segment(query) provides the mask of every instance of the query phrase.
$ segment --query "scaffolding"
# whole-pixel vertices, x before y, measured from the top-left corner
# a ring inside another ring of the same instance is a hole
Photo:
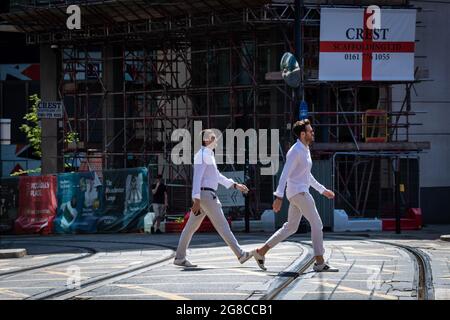
[[[173,165],[170,156],[176,142],[171,141],[171,134],[176,129],[184,128],[193,133],[194,121],[202,121],[203,128],[280,129],[280,147],[282,159],[292,142],[290,125],[299,117],[293,90],[287,87],[278,73],[279,59],[285,51],[294,51],[294,26],[295,10],[293,1],[230,0],[173,2],[137,1],[78,1],[85,11],[83,32],[58,29],[67,17],[61,9],[65,1],[49,1],[44,8],[31,1],[17,1],[16,9],[3,17],[26,33],[28,44],[59,45],[61,72],[59,94],[65,105],[64,133],[77,132],[80,143],[65,146],[61,159],[76,164],[76,158],[97,159],[104,168],[149,167],[154,174],[162,172],[169,188],[172,210],[183,211],[191,205],[192,168],[188,165]],[[315,159],[328,159],[338,152],[356,152],[356,158],[338,157],[334,166],[337,170],[334,188],[339,192],[335,205],[345,207],[350,213],[360,216],[369,210],[385,210],[375,204],[370,206],[367,188],[381,169],[377,155],[364,162],[364,174],[357,173],[360,160],[357,155],[367,153],[384,155],[393,149],[409,158],[430,146],[427,142],[410,142],[409,127],[421,124],[410,121],[418,112],[412,112],[410,95],[415,82],[404,82],[405,96],[401,110],[392,110],[391,83],[375,82],[319,82],[318,75],[320,8],[324,6],[338,6],[332,1],[307,1],[301,13],[303,58],[305,78],[305,99],[311,107],[310,117],[316,130],[317,143],[312,147]],[[232,170],[243,170],[253,192],[250,207],[256,218],[263,210],[271,207],[272,192],[275,187],[272,177],[260,175],[260,165],[235,165]],[[377,137],[377,125],[370,126],[364,116],[373,109],[385,112],[385,140],[381,143],[366,141],[368,134]],[[408,7],[407,1],[377,2],[394,7]],[[364,6],[366,1],[339,1],[340,5]],[[357,195],[351,199],[344,194],[357,189]],[[226,171],[230,168],[225,165],[221,169]]]

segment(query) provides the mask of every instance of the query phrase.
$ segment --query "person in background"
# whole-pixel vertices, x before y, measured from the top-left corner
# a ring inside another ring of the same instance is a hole
[[[155,220],[153,225],[156,226],[156,234],[161,234],[160,227],[160,222],[164,219],[168,205],[168,198],[167,189],[165,185],[162,181],[162,175],[158,174],[156,178],[155,184],[152,185],[153,203],[152,203],[155,214]],[[153,234],[154,227],[152,227],[152,232]],[[156,221],[156,225],[155,224]]]

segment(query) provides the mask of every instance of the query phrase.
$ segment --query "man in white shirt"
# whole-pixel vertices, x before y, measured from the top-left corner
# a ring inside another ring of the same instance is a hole
[[[217,138],[212,130],[208,129],[203,131],[203,145],[199,151],[194,155],[194,169],[192,195],[193,203],[188,221],[183,230],[180,238],[174,262],[175,265],[186,267],[197,267],[186,259],[186,251],[194,233],[200,226],[206,214],[217,231],[237,257],[241,264],[249,260],[252,256],[251,252],[246,252],[241,248],[232,232],[228,223],[223,213],[221,204],[217,196],[216,192],[219,183],[227,188],[233,187],[238,190],[245,193],[249,191],[245,185],[236,183],[235,181],[224,176],[218,171],[213,150],[217,145]]]
[[[311,173],[312,161],[309,146],[314,140],[314,132],[308,119],[295,122],[293,130],[296,137],[298,137],[297,141],[290,149],[287,154],[287,159],[280,178],[278,187],[274,194],[276,198],[273,203],[273,212],[279,212],[281,208],[286,185],[287,183],[286,196],[290,203],[288,214],[288,221],[265,242],[264,246],[253,251],[253,255],[261,269],[266,270],[264,263],[266,253],[277,244],[297,232],[302,215],[308,220],[311,226],[311,233],[314,253],[316,262],[313,268],[316,272],[328,271],[329,272],[337,272],[338,270],[325,263],[323,256],[324,252],[323,241],[322,222],[316,208],[314,200],[309,191],[310,186],[329,199],[333,199],[335,195],[332,191],[327,189],[316,180]]]

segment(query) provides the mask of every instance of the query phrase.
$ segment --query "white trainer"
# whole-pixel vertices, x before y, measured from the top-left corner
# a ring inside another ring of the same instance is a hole
[[[243,255],[238,259],[241,264],[242,264],[249,260],[253,255],[253,253],[251,252],[244,251]]]
[[[332,267],[325,263],[318,265],[316,262],[313,267],[313,270],[317,272],[337,272],[340,271],[336,268]]]
[[[190,268],[196,267],[198,266],[191,263],[186,259],[175,259],[173,263],[174,263],[174,265]]]
[[[265,262],[265,258],[264,256],[259,254],[256,249],[252,251],[253,256],[255,259],[258,265],[262,270],[266,271],[267,269],[264,264]]]

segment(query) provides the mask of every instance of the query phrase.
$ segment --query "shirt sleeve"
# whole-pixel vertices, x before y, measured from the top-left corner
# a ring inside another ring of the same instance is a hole
[[[229,188],[235,183],[236,183],[233,179],[229,178],[228,178],[223,175],[218,171],[218,182],[222,185],[228,189]]]
[[[192,198],[195,199],[200,199],[201,184],[202,178],[206,168],[207,164],[202,157],[202,153],[199,153],[197,159],[194,159],[194,172],[193,177]]]
[[[280,177],[278,186],[275,192],[274,191],[274,195],[278,197],[283,198],[287,182],[288,177],[295,166],[298,158],[293,148],[287,154],[286,158],[286,162],[283,169],[282,173]]]
[[[326,190],[326,188],[316,180],[312,174],[310,172],[310,185],[321,194]]]

